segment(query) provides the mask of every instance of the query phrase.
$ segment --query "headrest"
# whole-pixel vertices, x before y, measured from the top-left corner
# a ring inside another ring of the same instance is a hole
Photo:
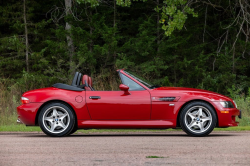
[[[90,77],[88,77],[88,82],[89,86],[93,87],[92,86],[92,78]]]
[[[84,85],[86,80],[87,84],[89,84],[89,76],[87,75],[83,75],[82,81],[82,85],[83,83]]]

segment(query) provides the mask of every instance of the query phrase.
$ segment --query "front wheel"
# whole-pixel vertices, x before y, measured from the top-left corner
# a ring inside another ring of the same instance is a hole
[[[60,103],[51,103],[42,108],[42,109],[39,115],[38,120],[39,125],[42,131],[46,134],[50,136],[52,136],[59,137],[68,135],[72,130],[74,127],[75,122],[75,118],[73,112],[69,107],[64,104]]]
[[[180,124],[184,132],[185,131],[188,135],[193,136],[205,136],[212,132],[217,123],[217,119],[215,111],[210,105],[204,102],[192,102],[185,106],[180,115]]]

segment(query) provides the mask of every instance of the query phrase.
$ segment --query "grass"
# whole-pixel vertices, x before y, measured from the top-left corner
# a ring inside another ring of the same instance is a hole
[[[115,132],[121,133],[136,132],[156,132],[175,131],[181,131],[181,129],[142,129],[92,129],[88,130],[78,130],[77,133],[82,133],[87,134],[96,133]],[[10,125],[1,125],[0,128],[0,132],[42,132],[39,126],[32,126],[26,127],[25,125],[21,124],[14,124]],[[236,126],[238,127],[220,128],[215,128],[214,131],[250,131],[250,126]]]
[[[17,125],[13,124],[14,125],[1,125],[0,128],[0,132],[42,132],[40,128],[41,127],[35,126],[25,127],[27,126],[20,124],[21,125]]]
[[[214,131],[250,131],[250,126],[236,126],[238,127],[234,127],[222,128],[215,128]]]
[[[164,158],[166,157],[156,156],[146,156],[146,158]]]

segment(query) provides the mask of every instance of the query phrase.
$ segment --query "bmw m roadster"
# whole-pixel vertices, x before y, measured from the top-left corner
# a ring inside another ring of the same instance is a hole
[[[160,87],[154,86],[141,78],[122,69],[117,71],[122,83],[119,87],[121,91],[96,91],[93,86],[92,78],[86,75],[76,72],[71,85],[59,83],[55,84],[51,87],[33,90],[24,93],[21,98],[22,104],[17,108],[18,116],[17,122],[23,123],[27,126],[39,126],[46,135],[59,137],[68,135],[73,133],[79,129],[154,129],[181,128],[190,136],[205,136],[212,132],[215,127],[224,127],[237,126],[236,116],[241,117],[241,111],[237,109],[237,105],[232,99],[214,92],[199,89],[175,87]]]

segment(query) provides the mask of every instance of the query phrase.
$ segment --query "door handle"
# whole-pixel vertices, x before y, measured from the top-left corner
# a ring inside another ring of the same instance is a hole
[[[88,98],[93,99],[101,99],[101,97],[99,96],[91,96]]]

